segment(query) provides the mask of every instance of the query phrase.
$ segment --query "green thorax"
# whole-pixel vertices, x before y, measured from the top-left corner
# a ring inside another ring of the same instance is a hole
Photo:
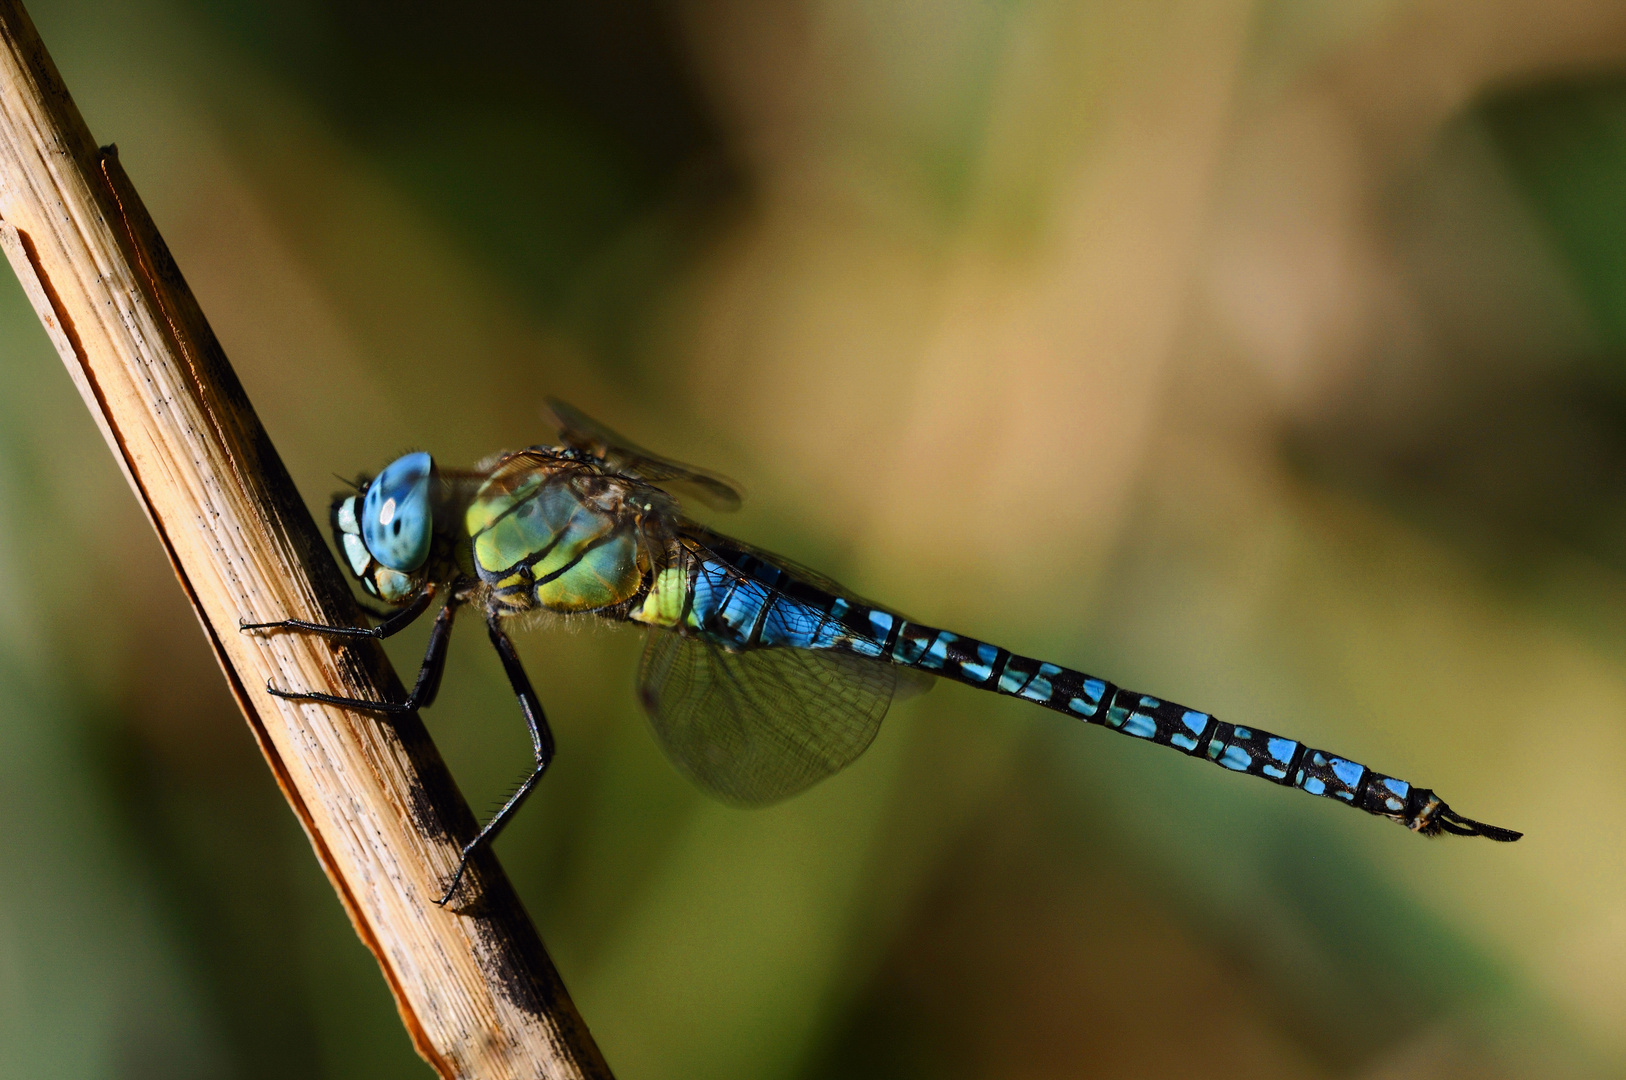
[[[522,452],[502,461],[477,491],[465,515],[474,568],[502,606],[517,612],[539,607],[567,613],[605,608],[633,598],[642,587],[649,560],[641,539],[652,510],[650,488],[577,461],[557,460]]]

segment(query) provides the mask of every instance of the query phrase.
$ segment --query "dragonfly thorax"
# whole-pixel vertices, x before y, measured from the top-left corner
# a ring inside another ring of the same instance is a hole
[[[653,565],[663,561],[665,522],[676,514],[671,498],[642,480],[608,470],[598,459],[539,449],[514,454],[497,465],[471,501],[464,517],[473,567],[498,607],[509,614],[540,608],[563,612],[601,610],[631,600],[643,590]]]

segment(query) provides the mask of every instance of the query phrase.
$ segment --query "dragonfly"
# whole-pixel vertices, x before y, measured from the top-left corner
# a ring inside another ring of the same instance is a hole
[[[427,452],[409,452],[332,500],[332,534],[348,568],[367,593],[388,606],[372,627],[326,625],[295,619],[242,625],[245,633],[296,632],[347,640],[389,638],[415,621],[441,598],[414,687],[404,702],[358,699],[266,685],[278,697],[383,714],[410,714],[436,700],[455,616],[465,606],[480,612],[529,730],[534,762],[523,782],[467,844],[439,905],[453,897],[471,859],[510,822],[555,758],[555,743],[542,706],[504,626],[539,611],[591,616],[648,629],[637,677],[637,695],[668,758],[700,787],[725,802],[753,807],[780,801],[845,768],[869,747],[894,696],[947,679],[1026,702],[1250,776],[1334,800],[1427,835],[1451,834],[1514,842],[1523,834],[1470,819],[1454,811],[1434,793],[1327,751],[970,637],[918,623],[794,562],[711,530],[683,513],[684,498],[724,512],[740,506],[738,489],[724,478],[644,449],[561,401],[547,399],[560,433],[559,444],[504,453],[471,470],[442,469]]]

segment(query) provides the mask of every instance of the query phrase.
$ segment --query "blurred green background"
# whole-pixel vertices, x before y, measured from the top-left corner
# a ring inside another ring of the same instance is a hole
[[[752,814],[709,803],[663,762],[633,701],[637,635],[572,625],[519,640],[562,746],[550,777],[497,847],[620,1080],[1048,1077],[1593,1077],[1626,1076],[1626,10],[1617,1],[849,0],[386,3],[381,0],[31,0],[29,8],[93,132],[121,155],[317,515],[336,482],[418,447],[456,463],[549,438],[541,397],[560,395],[646,444],[742,480],[749,508],[714,525],[813,565],[915,616],[1331,748],[1439,791],[1464,813],[1529,833],[1519,845],[1440,841],[955,685],[899,705],[866,758],[801,798]],[[18,288],[0,292],[0,1074],[9,1077],[428,1077],[248,735],[154,539]],[[496,660],[465,627],[429,725],[475,808],[490,807],[526,767],[527,741]],[[390,644],[403,670],[417,664],[423,627]]]

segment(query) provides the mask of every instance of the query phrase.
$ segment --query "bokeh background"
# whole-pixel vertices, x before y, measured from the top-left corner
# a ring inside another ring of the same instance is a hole
[[[418,447],[453,463],[548,439],[541,397],[560,395],[644,443],[740,479],[750,505],[718,524],[922,618],[1327,747],[1438,790],[1465,814],[1528,831],[1519,845],[1417,838],[1390,824],[952,684],[898,706],[868,756],[810,793],[764,812],[711,804],[662,761],[631,695],[638,636],[584,626],[528,634],[519,642],[563,748],[548,780],[498,846],[594,1033],[621,1079],[1193,1077],[1601,1077],[1626,1075],[1626,16],[1618,0],[766,0],[414,3],[355,0],[31,0],[29,8],[95,135],[120,153],[315,512],[336,482]],[[0,285],[0,1058],[4,1077],[428,1077],[231,701],[155,541],[17,287]],[[527,741],[496,661],[465,627],[429,725],[474,806],[489,807],[525,769]],[[390,643],[399,667],[416,664],[422,629]]]

